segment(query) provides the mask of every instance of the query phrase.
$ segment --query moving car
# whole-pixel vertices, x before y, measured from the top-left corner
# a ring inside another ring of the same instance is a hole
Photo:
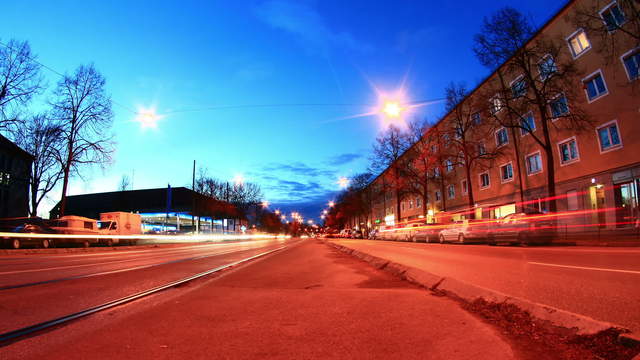
[[[488,238],[489,245],[495,245],[499,243],[518,244],[524,246],[532,244],[547,244],[551,242],[555,234],[553,223],[550,219],[550,216],[540,213],[514,213],[505,216],[497,220],[491,227]]]
[[[448,242],[464,244],[465,243],[485,243],[489,233],[489,222],[485,220],[477,220],[467,219],[456,221],[439,232],[439,239],[440,243],[444,243]]]

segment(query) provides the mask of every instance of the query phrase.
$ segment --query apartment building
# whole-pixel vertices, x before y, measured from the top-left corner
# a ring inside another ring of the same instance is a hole
[[[20,217],[24,217],[28,215],[29,197],[29,178],[33,159],[32,155],[28,153],[0,134],[0,218]]]
[[[430,149],[439,160],[433,168],[423,170],[433,174],[428,197],[406,192],[401,194],[399,207],[394,191],[388,191],[373,202],[370,225],[389,224],[422,218],[429,222],[468,217],[495,218],[519,211],[557,211],[572,214],[560,220],[570,228],[599,227],[615,228],[633,226],[639,217],[640,169],[640,47],[637,41],[620,29],[630,23],[624,3],[615,1],[578,0],[567,3],[525,46],[524,55],[515,55],[495,71],[424,135],[425,148]],[[579,16],[590,11],[605,31],[597,31],[598,24],[585,23],[582,28]],[[390,182],[388,169],[370,185],[383,188],[380,183]],[[540,95],[546,98],[544,106],[534,100]],[[550,199],[550,183],[555,186],[555,195]]]

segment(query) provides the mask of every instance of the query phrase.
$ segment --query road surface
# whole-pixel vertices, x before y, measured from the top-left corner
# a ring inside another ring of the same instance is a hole
[[[498,291],[511,296],[519,297],[626,327],[636,333],[640,333],[640,258],[640,248],[552,247],[524,247],[415,243],[368,240],[331,240],[355,249],[383,258],[427,271],[443,277],[449,277],[475,285]]]

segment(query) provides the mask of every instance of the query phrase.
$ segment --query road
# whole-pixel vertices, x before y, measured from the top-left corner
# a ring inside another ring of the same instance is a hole
[[[451,277],[468,283],[547,305],[623,326],[636,333],[640,333],[640,261],[640,248],[552,247],[519,247],[499,246],[413,243],[367,240],[333,240],[339,243],[376,256],[424,270],[443,277]]]
[[[516,358],[539,359],[538,354],[531,355],[525,347],[512,342],[489,324],[466,312],[454,300],[433,295],[372,267],[313,239],[288,244],[287,248],[218,275],[163,292],[83,319],[0,348],[0,359],[82,359],[89,358],[112,359],[199,359],[222,358],[244,359],[263,358],[289,359],[293,358],[350,359],[394,358],[411,359],[507,359]],[[91,283],[99,279],[95,277],[89,281],[84,281],[83,294],[92,293]],[[128,278],[140,277],[142,273],[132,273]]]
[[[126,249],[120,248],[116,251],[105,248],[104,252],[61,254],[33,254],[0,256],[0,326],[0,333],[59,317],[177,280],[223,265],[267,251],[279,248],[294,240],[263,240],[171,246],[137,249],[133,247]]]

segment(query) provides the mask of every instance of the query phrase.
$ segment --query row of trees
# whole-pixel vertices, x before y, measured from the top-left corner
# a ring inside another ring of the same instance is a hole
[[[480,32],[475,35],[473,51],[480,63],[494,73],[475,91],[471,92],[462,84],[451,83],[445,90],[446,102],[444,120],[436,124],[412,120],[405,128],[392,125],[377,137],[373,147],[370,173],[360,175],[370,181],[363,184],[356,182],[341,195],[337,205],[329,214],[326,224],[342,227],[349,218],[361,217],[368,223],[373,202],[381,200],[386,213],[391,200],[395,198],[396,218],[401,218],[401,201],[406,195],[419,196],[422,200],[423,215],[426,215],[430,191],[440,190],[442,206],[446,210],[445,185],[447,181],[447,167],[462,167],[467,184],[467,198],[470,209],[475,203],[471,176],[493,166],[493,160],[512,152],[515,159],[514,170],[518,177],[520,203],[523,199],[523,167],[519,133],[527,133],[545,155],[547,205],[548,211],[556,211],[556,184],[554,144],[551,133],[568,129],[576,133],[592,128],[593,120],[578,106],[585,101],[580,80],[583,74],[567,51],[566,39],[543,33],[537,34],[530,21],[515,9],[506,7],[485,19]],[[618,1],[627,19],[621,24],[604,22],[598,13],[604,4],[577,6],[571,17],[575,25],[601,37],[600,41],[592,41],[605,60],[620,55],[610,51],[617,47],[621,50],[640,46],[640,8],[637,1]],[[511,137],[510,147],[486,146],[486,139],[494,139],[495,130],[505,128]],[[534,112],[541,131],[533,131],[527,117]],[[380,174],[374,185],[369,183],[374,179],[373,174]],[[564,102],[558,102],[559,95],[564,96]],[[614,30],[620,30],[616,36],[611,35]]]
[[[105,165],[109,163],[114,150],[114,143],[111,130],[113,116],[111,99],[105,90],[105,79],[92,64],[79,66],[72,74],[59,74],[61,78],[53,89],[49,90],[42,74],[43,65],[38,62],[27,41],[10,40],[6,43],[0,41],[0,132],[14,141],[34,157],[29,181],[30,189],[29,210],[30,216],[36,216],[41,201],[62,181],[62,189],[60,214],[64,215],[68,187],[71,178],[82,175],[83,168],[95,164]],[[36,112],[31,110],[32,103],[39,95],[48,98],[43,110]]]

